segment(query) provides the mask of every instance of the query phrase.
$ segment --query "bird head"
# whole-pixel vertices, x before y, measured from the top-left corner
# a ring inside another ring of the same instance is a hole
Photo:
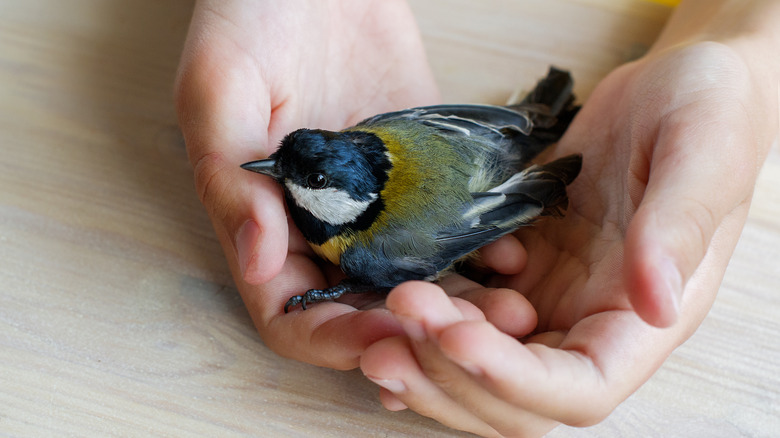
[[[320,130],[301,129],[291,133],[284,138],[278,150],[267,159],[245,163],[241,167],[248,170],[270,176],[282,185],[289,201],[318,220],[332,226],[336,227],[356,222],[377,200],[386,180],[390,164],[385,145],[380,138],[371,133],[356,131],[335,132]]]

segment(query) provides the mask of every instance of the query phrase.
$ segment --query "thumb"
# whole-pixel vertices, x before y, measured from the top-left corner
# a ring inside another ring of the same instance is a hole
[[[202,202],[208,212],[235,277],[240,278],[251,285],[265,283],[279,273],[286,257],[288,242],[288,232],[286,215],[279,187],[268,178],[263,178],[245,171],[238,166],[242,163],[256,158],[249,153],[238,159],[238,152],[233,153],[225,151],[208,153],[200,158],[194,166],[195,183]]]
[[[286,256],[288,241],[288,226],[281,192],[278,186],[268,178],[253,174],[240,168],[241,163],[268,156],[268,122],[270,113],[268,93],[261,81],[251,75],[252,69],[238,67],[222,50],[203,51],[193,54],[185,50],[176,85],[177,114],[194,172],[196,190],[211,219],[234,276],[252,284],[264,283],[280,272]],[[265,151],[257,150],[265,146]]]
[[[626,232],[624,260],[624,281],[636,313],[651,325],[662,327],[670,326],[676,322],[686,285],[710,249],[712,238],[728,215],[738,208],[749,203],[758,170],[756,146],[751,143],[749,124],[746,115],[738,110],[707,108],[702,106],[677,110],[670,114],[661,127],[646,166],[649,170],[645,192]]]

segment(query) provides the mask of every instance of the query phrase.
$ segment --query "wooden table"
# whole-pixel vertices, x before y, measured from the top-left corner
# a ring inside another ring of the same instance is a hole
[[[376,399],[377,389],[357,371],[337,372],[279,358],[261,343],[238,296],[207,217],[197,199],[172,104],[172,84],[193,1],[115,0],[0,0],[0,372],[0,436],[238,436],[427,437],[462,436],[412,412],[386,412]],[[711,314],[690,341],[678,349],[655,376],[599,426],[585,429],[559,427],[550,436],[701,436],[714,437],[780,435],[780,154],[774,149],[761,176],[750,216]],[[656,37],[670,10],[637,0],[479,1],[413,0],[414,6],[445,100],[499,103],[518,86],[529,86],[552,63],[572,69],[578,80],[577,92],[584,98],[608,70],[640,52]]]

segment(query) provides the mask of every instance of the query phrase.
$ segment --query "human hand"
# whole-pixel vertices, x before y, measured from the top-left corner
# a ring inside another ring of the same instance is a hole
[[[571,203],[565,219],[548,221],[516,233],[528,251],[528,264],[520,274],[493,276],[484,287],[456,278],[441,285],[450,293],[468,290],[474,304],[449,297],[436,285],[408,282],[390,293],[386,303],[406,331],[406,336],[383,339],[367,349],[361,360],[362,371],[381,386],[380,399],[389,410],[409,408],[455,428],[487,436],[539,436],[561,423],[582,426],[599,422],[658,369],[669,354],[694,332],[710,308],[744,223],[758,172],[778,128],[777,86],[730,45],[700,43],[659,50],[640,60],[617,69],[598,86],[560,142],[555,155],[583,152],[583,171],[569,188]]]
[[[177,79],[177,110],[194,171],[197,191],[213,223],[241,295],[265,343],[280,355],[333,368],[355,368],[363,348],[378,339],[401,331],[387,310],[355,312],[353,307],[332,303],[316,306],[308,311],[283,315],[283,304],[289,297],[334,281],[335,272],[325,272],[293,224],[288,222],[280,189],[274,182],[239,169],[241,163],[269,156],[286,133],[301,127],[340,129],[371,115],[412,106],[435,103],[439,99],[414,20],[404,0],[346,0],[313,2],[304,0],[266,1],[200,1],[196,4]]]

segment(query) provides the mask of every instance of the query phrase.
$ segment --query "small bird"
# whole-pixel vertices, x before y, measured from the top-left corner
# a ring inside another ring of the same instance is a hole
[[[562,216],[568,205],[566,187],[580,174],[582,155],[570,155],[542,165],[530,162],[546,147],[558,141],[580,108],[574,105],[573,80],[568,72],[553,68],[519,104],[507,106],[475,105],[440,105],[421,107],[377,115],[338,132],[302,128],[287,135],[270,158],[242,164],[242,168],[270,176],[282,185],[289,213],[316,254],[342,268],[348,278],[328,289],[313,289],[292,298],[284,305],[285,312],[299,303],[305,311],[307,304],[332,300],[348,293],[389,292],[391,288],[407,280],[435,281],[449,267],[473,252],[541,216]]]

